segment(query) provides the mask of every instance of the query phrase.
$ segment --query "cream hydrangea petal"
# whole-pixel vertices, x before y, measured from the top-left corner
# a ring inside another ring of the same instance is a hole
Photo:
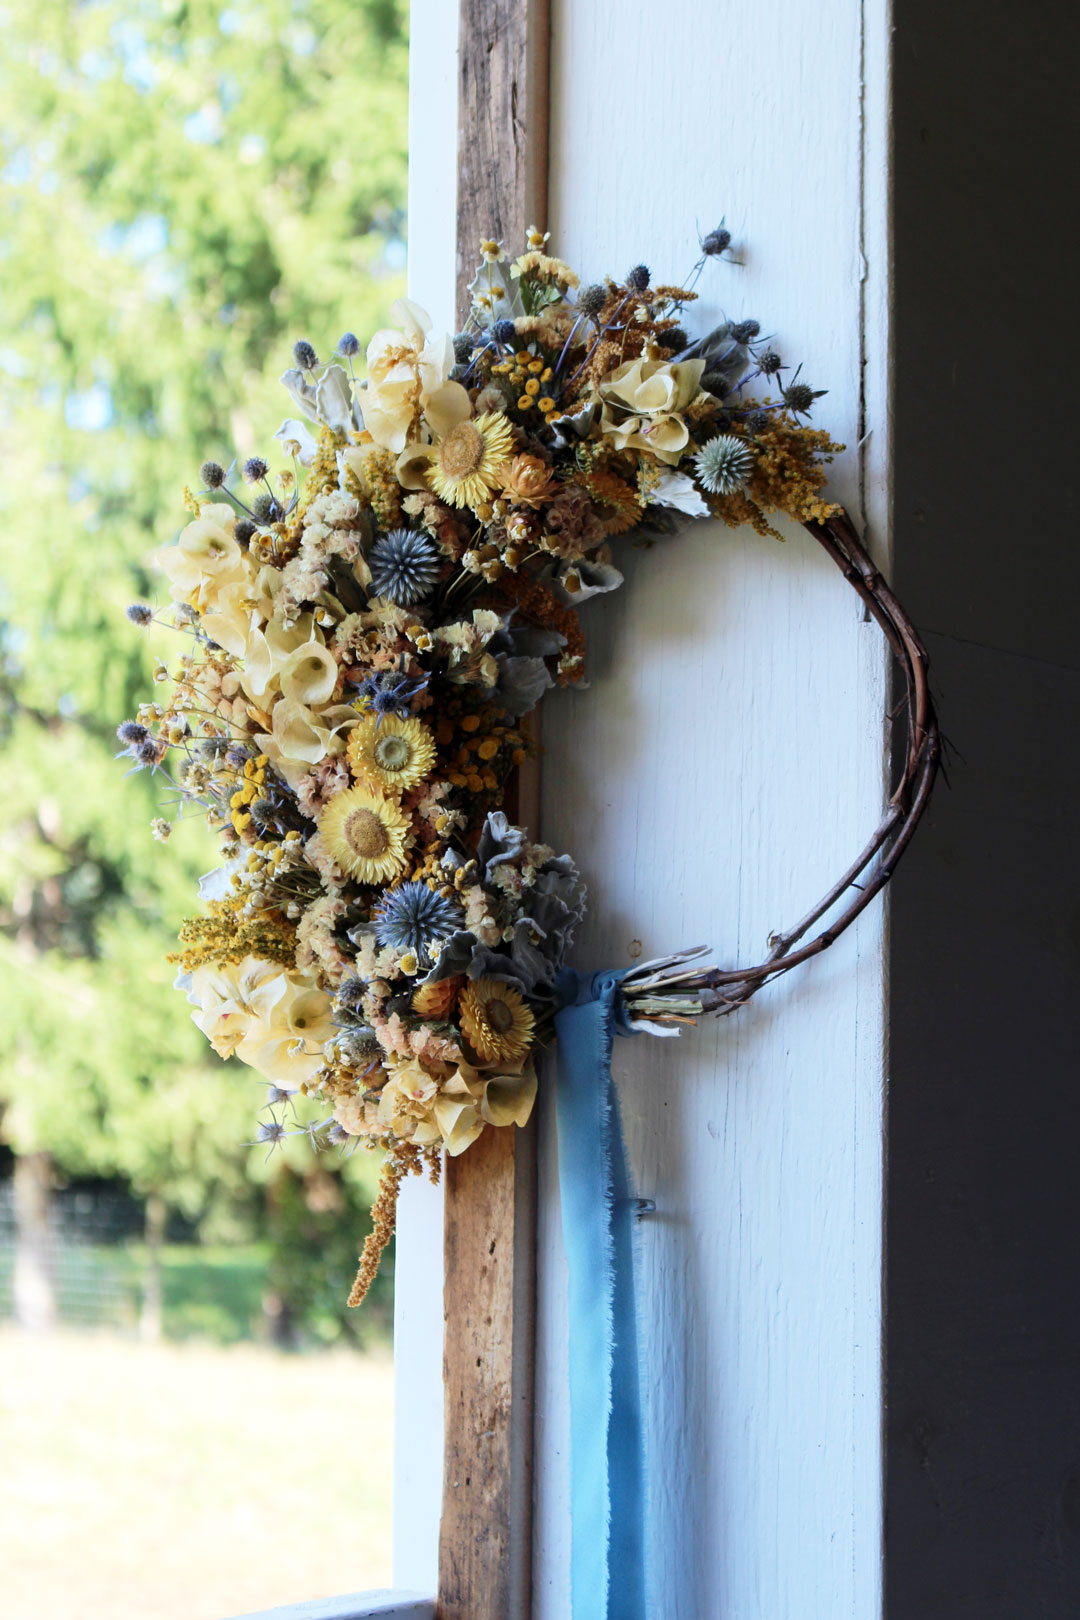
[[[673,402],[672,409],[681,411],[694,401],[701,391],[700,380],[707,364],[704,359],[676,362],[672,368],[677,382],[677,391]]]
[[[472,413],[472,407],[467,390],[460,383],[449,381],[443,383],[431,393],[425,406],[424,413],[428,425],[437,436],[441,437],[448,433],[461,422],[468,419]]]
[[[210,638],[235,657],[242,659],[246,657],[251,633],[253,614],[249,582],[238,581],[217,594],[216,610],[202,615],[202,628]]]
[[[244,1042],[234,1054],[282,1090],[294,1091],[313,1078],[322,1061],[321,1051],[314,1049],[310,1051],[303,1050],[295,1036],[283,1034],[269,1040],[254,1038]]]
[[[290,1031],[295,1035],[310,1042],[322,1042],[331,1038],[336,1028],[333,1016],[331,999],[324,993],[316,989],[297,991],[289,998],[284,1009]]]
[[[389,312],[391,320],[412,340],[415,346],[419,348],[432,327],[432,320],[426,311],[419,303],[403,296],[392,303]]]
[[[440,334],[425,345],[419,357],[419,373],[425,401],[446,382],[455,362],[452,340],[448,334]]]
[[[402,487],[408,490],[427,490],[427,471],[435,463],[436,453],[433,447],[420,444],[411,444],[399,454],[395,467],[395,474]]]
[[[642,436],[646,445],[660,457],[670,461],[677,460],[679,455],[689,441],[689,432],[683,419],[676,415],[669,415],[657,419],[642,430]]]
[[[337,684],[339,673],[338,664],[330,650],[317,641],[311,641],[294,650],[281,667],[280,684],[283,696],[297,705],[315,707],[328,702]]]
[[[451,1156],[457,1156],[470,1146],[482,1132],[484,1124],[476,1104],[470,1100],[462,1101],[441,1095],[434,1104],[434,1116],[439,1127],[446,1151]]]
[[[481,1105],[482,1117],[493,1126],[525,1125],[529,1120],[535,1101],[537,1090],[537,1078],[534,1065],[530,1062],[522,1074],[496,1076],[488,1080]]]
[[[326,753],[326,735],[314,724],[308,710],[282,696],[275,705],[271,716],[273,741],[283,757],[292,761],[304,761],[310,764],[318,763]]]
[[[668,373],[660,372],[640,382],[634,393],[633,405],[636,410],[643,413],[670,411],[677,394],[676,379]]]

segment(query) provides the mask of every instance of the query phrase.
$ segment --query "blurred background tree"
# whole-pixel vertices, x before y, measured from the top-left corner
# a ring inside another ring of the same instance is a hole
[[[0,442],[10,474],[0,487],[0,726],[4,787],[0,808],[0,1137],[11,1154],[21,1223],[19,1283],[24,1315],[46,1324],[55,1308],[45,1254],[48,1190],[68,1177],[114,1178],[142,1201],[153,1251],[175,1211],[206,1238],[268,1236],[267,1295],[282,1338],[343,1332],[343,1317],[328,1299],[363,1233],[368,1161],[358,1154],[343,1171],[295,1139],[269,1162],[249,1146],[261,1097],[253,1070],[220,1063],[192,1025],[165,958],[200,874],[217,859],[208,833],[195,823],[181,825],[165,848],[151,841],[148,821],[163,813],[160,785],[116,760],[115,726],[151,694],[153,664],[178,650],[171,631],[136,632],[123,616],[127,603],[163,597],[147,557],[186,521],[180,498],[203,460],[265,453],[289,402],[276,380],[301,335],[328,354],[344,330],[371,331],[403,284],[408,16],[405,0],[91,0],[19,0],[6,10],[0,69]],[[151,1263],[143,1317],[151,1333],[160,1318],[160,1277]]]

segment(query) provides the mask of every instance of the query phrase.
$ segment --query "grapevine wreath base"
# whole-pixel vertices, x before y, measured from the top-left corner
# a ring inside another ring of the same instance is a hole
[[[673,1035],[705,1013],[731,1014],[767,982],[828,947],[887,883],[927,803],[938,764],[939,742],[922,643],[840,508],[824,498],[825,464],[840,447],[806,420],[819,394],[789,370],[753,319],[729,320],[694,340],[683,326],[705,264],[724,260],[731,238],[722,226],[708,235],[686,286],[655,284],[645,265],[584,287],[535,230],[512,263],[498,242],[483,242],[468,322],[455,338],[435,335],[420,307],[401,299],[366,348],[366,377],[356,377],[360,341],[346,333],[328,364],[303,340],[283,381],[299,411],[275,435],[287,464],[275,473],[256,455],[235,472],[207,461],[180,539],[157,553],[189,652],[155,674],[164,694],[118,728],[125,754],[167,784],[180,811],[197,805],[222,837],[222,864],[199,885],[206,910],[184,923],[176,962],[196,1021],[223,1059],[235,1055],[264,1074],[271,1088],[257,1136],[272,1148],[291,1131],[307,1131],[313,1143],[382,1152],[382,1181],[350,1304],[362,1300],[391,1234],[401,1178],[466,1150],[484,1130],[526,1123],[536,1094],[535,1052],[552,1041],[563,965],[586,899],[573,859],[532,841],[501,809],[510,775],[535,750],[525,718],[549,687],[581,682],[586,666],[580,607],[621,584],[616,549],[629,537],[650,543],[705,515],[777,538],[773,512],[801,521],[859,595],[890,643],[903,692],[894,714],[906,728],[901,770],[881,823],[851,866],[796,926],[771,937],[766,959],[746,968],[701,967],[702,948],[636,967],[620,979],[621,1013],[631,1028]],[[159,616],[139,604],[128,612],[141,625]],[[165,841],[173,824],[159,817],[154,834]]]

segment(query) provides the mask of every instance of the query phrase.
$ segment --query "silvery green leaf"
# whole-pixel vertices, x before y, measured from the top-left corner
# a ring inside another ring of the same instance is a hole
[[[317,442],[305,424],[298,419],[290,418],[283,422],[280,428],[273,435],[274,440],[280,442],[286,454],[294,454],[302,466],[309,467],[317,452]],[[298,447],[295,451],[289,449],[290,444]]]
[[[466,930],[460,930],[451,935],[443,944],[438,959],[422,983],[435,983],[447,978],[465,974],[469,967],[474,953],[478,947],[478,941],[474,934]]]
[[[520,286],[517,280],[510,277],[508,262],[498,264],[481,263],[469,287],[472,303],[472,317],[483,330],[503,319],[515,319],[526,314],[521,298]],[[491,307],[479,302],[480,297],[491,298]]]
[[[566,646],[566,637],[560,633],[551,631],[539,626],[529,625],[509,626],[508,635],[516,655],[533,658],[544,658],[557,655]]]
[[[517,859],[529,842],[526,830],[511,823],[504,811],[493,811],[488,816],[480,835],[476,855],[476,859],[484,882],[490,881],[490,873],[500,864]]]
[[[595,424],[599,413],[599,403],[594,401],[583,406],[575,412],[559,418],[551,424],[558,448],[576,449],[579,443],[587,439]]]
[[[316,422],[320,420],[316,402],[316,390],[303,371],[296,367],[287,369],[280,377],[280,381],[307,418]]]
[[[529,713],[547,690],[554,684],[543,658],[500,655],[495,659],[500,674],[492,697],[513,716],[519,718]]]
[[[239,857],[226,862],[200,877],[198,884],[198,895],[203,901],[223,900],[232,893],[231,881],[232,875],[240,870],[243,864]]]
[[[330,364],[325,368],[316,386],[316,408],[320,420],[334,432],[344,433],[354,428],[356,415],[354,408],[351,381],[342,366]]]
[[[657,505],[678,510],[691,517],[710,516],[709,507],[691,479],[686,474],[669,469],[662,473],[658,482],[650,491],[649,501]]]

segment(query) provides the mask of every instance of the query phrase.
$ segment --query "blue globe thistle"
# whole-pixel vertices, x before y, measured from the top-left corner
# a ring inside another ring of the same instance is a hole
[[[815,400],[823,396],[826,390],[814,390],[808,385],[794,381],[781,393],[785,404],[794,415],[808,415]]]
[[[456,364],[463,366],[467,365],[470,360],[475,346],[475,342],[473,334],[464,331],[456,334],[453,339],[453,344]]]
[[[580,312],[590,318],[594,318],[600,314],[608,300],[608,293],[607,288],[600,284],[591,284],[582,289],[578,296],[577,307]]]
[[[302,370],[308,371],[314,369],[319,363],[316,351],[309,341],[299,340],[294,344],[293,353],[297,366]]]
[[[358,337],[349,330],[341,338],[337,347],[339,353],[348,358],[355,357],[360,351],[361,346]]]
[[[269,469],[267,463],[260,457],[251,457],[246,460],[243,467],[243,478],[250,484],[254,484],[266,477]]]
[[[517,337],[517,330],[513,319],[501,319],[493,325],[492,332],[497,343],[508,344],[515,342]]]
[[[256,525],[248,519],[238,519],[234,526],[234,537],[240,546],[247,546],[256,531]]]
[[[376,937],[379,943],[399,951],[411,951],[419,960],[429,945],[445,938],[462,925],[463,913],[457,903],[438,894],[421,881],[407,881],[386,894],[373,915]]]
[[[357,682],[358,696],[367,703],[370,712],[375,714],[378,721],[391,714],[406,719],[411,711],[411,699],[427,686],[430,676],[413,679],[399,671],[383,672],[371,672]]]
[[[706,235],[701,243],[702,249],[706,256],[718,256],[727,250],[731,243],[732,237],[730,232],[722,224]]]
[[[657,343],[672,352],[680,352],[685,349],[689,341],[687,333],[681,327],[677,326],[657,334]]]
[[[153,620],[153,611],[148,605],[141,603],[135,603],[128,606],[125,612],[128,619],[133,623],[140,626],[148,626]]]
[[[707,370],[701,375],[700,386],[719,400],[723,400],[732,390],[732,385],[730,379],[723,371]]]
[[[715,437],[706,443],[693,459],[699,481],[708,492],[721,495],[731,494],[743,484],[753,464],[753,453],[744,440],[733,435],[724,434]]]
[[[397,606],[409,606],[428,596],[439,577],[440,568],[438,548],[427,535],[404,529],[398,529],[376,539],[367,559],[372,575],[371,594],[386,597]]]
[[[651,274],[649,268],[643,264],[638,264],[631,268],[626,277],[626,285],[632,291],[642,295],[649,287]]]
[[[364,981],[358,977],[350,976],[342,980],[337,990],[334,1006],[335,1013],[355,1015],[360,1012],[367,987]]]

